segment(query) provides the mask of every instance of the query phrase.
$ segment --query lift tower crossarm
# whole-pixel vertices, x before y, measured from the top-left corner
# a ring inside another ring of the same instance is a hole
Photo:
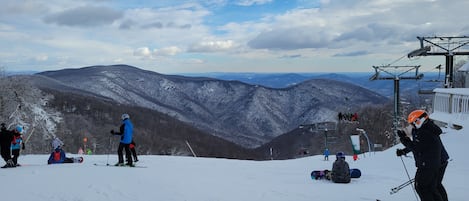
[[[398,131],[399,117],[399,107],[400,103],[399,92],[399,80],[418,80],[423,78],[423,74],[419,74],[418,71],[420,65],[416,66],[396,66],[387,65],[383,66],[372,66],[375,70],[375,74],[369,80],[394,80],[394,104],[393,131],[395,138],[395,143],[397,144],[398,140],[397,129]],[[413,70],[415,70],[415,76],[403,76]],[[393,67],[397,72],[393,73],[388,70],[386,70]],[[380,72],[383,72],[389,75],[388,77],[384,76],[384,77],[380,75]],[[405,67],[405,70],[397,71]]]
[[[445,70],[445,82],[444,84],[445,88],[453,88],[453,79],[454,75],[453,71],[453,60],[454,56],[463,55],[469,55],[469,51],[457,51],[468,44],[469,44],[469,36],[442,37],[438,36],[430,37],[417,37],[420,43],[420,48],[413,51],[408,54],[408,58],[419,56],[445,56],[446,63]],[[436,47],[436,48],[432,50],[432,47]]]

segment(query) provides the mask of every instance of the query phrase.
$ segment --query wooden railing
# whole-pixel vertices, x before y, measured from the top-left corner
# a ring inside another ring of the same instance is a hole
[[[431,114],[431,118],[448,124],[451,126],[457,126],[461,127],[469,125],[469,88],[438,88],[433,90],[434,94],[435,92],[433,103],[433,113]]]

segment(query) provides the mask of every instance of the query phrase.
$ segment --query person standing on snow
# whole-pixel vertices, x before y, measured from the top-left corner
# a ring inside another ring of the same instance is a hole
[[[21,166],[16,162],[18,162],[18,158],[20,154],[20,149],[25,149],[25,147],[22,136],[23,127],[21,125],[17,125],[15,129],[12,131],[13,135],[13,138],[11,142],[11,150],[12,156],[13,154],[12,160],[15,166]]]
[[[120,143],[118,149],[118,163],[115,164],[115,166],[123,166],[127,165],[130,166],[134,166],[133,164],[131,151],[130,149],[130,145],[132,141],[133,137],[133,126],[130,120],[130,116],[127,114],[122,114],[121,118],[122,120],[122,124],[121,124],[119,132],[117,132],[113,130],[109,131],[114,135],[121,135],[121,138]],[[124,165],[123,150],[125,149],[127,163],[125,164]]]
[[[412,140],[408,137],[404,131],[400,130],[397,132],[400,139],[405,148],[396,150],[396,155],[400,157],[412,151],[417,169],[415,176],[415,188],[419,196],[421,201],[442,201],[443,197],[441,193],[438,189],[438,185],[443,176],[443,175],[440,175],[440,170],[443,166],[442,161],[447,161],[446,155],[442,157],[443,147],[439,135],[443,132],[429,117],[426,111],[422,110],[415,110],[408,115],[408,123],[412,125]],[[442,173],[444,174],[444,169]]]
[[[13,133],[6,128],[5,123],[3,123],[1,124],[0,135],[0,152],[2,157],[6,163],[2,168],[7,168],[16,167],[12,159],[11,158],[11,150],[10,152],[11,147],[11,143],[13,139]]]
[[[329,157],[329,153],[330,154],[328,149],[327,147],[324,151],[324,160],[327,161],[328,161]]]
[[[134,162],[138,162],[137,154],[136,149],[136,145],[133,139],[129,146],[130,149],[134,160]]]

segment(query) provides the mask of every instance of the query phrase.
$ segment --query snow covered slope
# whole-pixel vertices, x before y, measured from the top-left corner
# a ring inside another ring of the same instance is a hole
[[[311,170],[331,169],[333,160],[324,162],[321,155],[293,160],[273,161],[247,161],[222,159],[161,156],[140,156],[140,164],[149,168],[138,168],[95,166],[94,163],[104,164],[117,162],[116,154],[109,155],[85,156],[85,162],[81,164],[45,165],[48,155],[31,155],[21,156],[19,160],[23,167],[8,169],[0,169],[0,180],[3,184],[0,190],[1,200],[50,201],[72,200],[77,201],[147,201],[151,200],[172,201],[307,201],[315,200],[328,201],[374,201],[378,199],[385,201],[409,201],[416,200],[413,190],[410,186],[391,196],[390,189],[408,180],[401,159],[395,155],[395,151],[401,144],[386,151],[362,155],[355,163],[348,155],[347,160],[352,168],[361,168],[362,178],[352,180],[351,184],[336,184],[323,180],[310,180]],[[442,138],[451,158],[444,181],[450,201],[466,201],[469,190],[466,179],[469,171],[469,160],[466,153],[469,137],[468,132],[449,130]],[[412,178],[415,171],[413,158],[402,158]]]

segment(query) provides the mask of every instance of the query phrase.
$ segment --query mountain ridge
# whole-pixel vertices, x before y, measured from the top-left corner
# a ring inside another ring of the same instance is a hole
[[[337,81],[320,79],[310,80],[286,88],[278,89],[245,83],[238,81],[226,81],[204,77],[188,77],[177,75],[166,75],[140,69],[136,67],[124,65],[114,65],[110,66],[92,66],[83,68],[41,72],[37,74],[61,81],[71,87],[97,94],[123,104],[137,105],[160,111],[215,135],[247,147],[257,147],[282,134],[294,129],[300,124],[335,120],[337,111],[344,111],[357,105],[376,104],[381,104],[389,100],[385,97],[358,86]]]

